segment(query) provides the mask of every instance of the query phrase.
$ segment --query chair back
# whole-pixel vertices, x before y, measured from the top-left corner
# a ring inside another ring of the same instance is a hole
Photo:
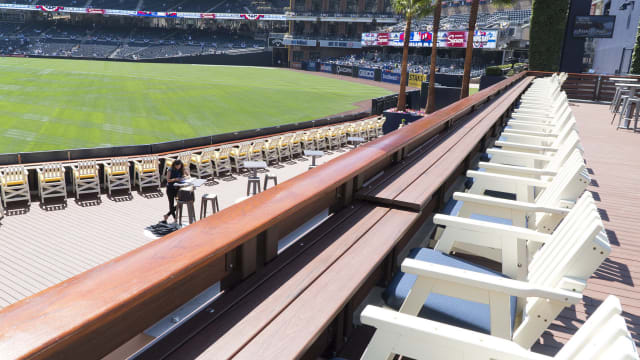
[[[180,159],[184,165],[185,166],[188,168],[189,164],[191,163],[191,159],[193,154],[192,151],[186,151],[178,154],[178,159]]]
[[[201,151],[203,152],[200,155],[200,161],[204,162],[208,161],[212,161],[211,160],[215,154],[215,149],[211,148],[207,148]]]
[[[265,145],[265,141],[261,139],[253,142],[251,146],[251,151],[254,152],[261,152]]]
[[[129,162],[127,158],[115,158],[110,160],[110,166],[112,173],[124,173],[128,174],[129,172]]]
[[[64,175],[64,167],[59,163],[53,163],[51,164],[46,164],[42,165],[41,170],[44,181],[55,179],[59,179],[63,177]]]
[[[234,148],[234,153],[239,156],[246,156],[250,150],[251,146],[251,143],[247,142],[243,142],[245,143],[241,143],[237,148]]]
[[[87,176],[97,176],[97,166],[96,161],[90,160],[88,161],[81,161],[77,163],[77,165],[76,169],[77,173],[80,177]]]
[[[156,170],[158,167],[158,157],[156,156],[146,156],[141,158],[140,163],[141,170],[144,172],[146,170]]]
[[[13,165],[15,166],[10,166],[1,170],[0,171],[0,178],[2,178],[4,183],[8,184],[15,183],[26,183],[27,177],[26,171],[23,166],[19,165]]]
[[[622,309],[620,301],[617,297],[610,295],[598,307],[595,312],[592,313],[587,320],[560,350],[555,357],[559,359],[617,359],[639,359],[634,341],[630,334],[622,314]]]
[[[217,157],[218,159],[223,160],[228,158],[232,149],[233,148],[229,145],[223,145],[218,152]]]
[[[286,134],[281,137],[280,136],[279,145],[283,147],[288,146],[291,140],[292,136],[291,134]]]
[[[298,132],[294,134],[291,141],[293,143],[299,143],[303,141],[304,137],[304,132]]]
[[[558,207],[561,200],[575,201],[585,190],[591,180],[585,165],[584,160],[579,150],[574,149],[569,157],[541,194],[536,199],[536,204],[544,206]]]
[[[565,163],[574,151],[577,150],[581,153],[582,146],[581,145],[579,136],[576,132],[572,132],[564,142],[560,146],[554,155],[549,162],[546,167],[550,169],[560,169]]]
[[[576,203],[569,213],[550,236],[550,240],[534,255],[529,267],[528,279],[530,283],[540,286],[555,288],[559,288],[564,277],[580,281],[586,281],[600,265],[609,254],[611,250],[608,238],[591,192],[585,192]],[[537,301],[546,301],[538,298]]]

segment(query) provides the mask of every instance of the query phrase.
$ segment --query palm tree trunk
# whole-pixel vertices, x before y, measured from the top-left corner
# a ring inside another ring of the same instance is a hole
[[[479,6],[479,0],[473,0],[469,17],[469,23],[466,52],[465,57],[463,80],[462,78],[461,100],[469,95],[469,87],[471,68],[472,60],[473,42],[473,38],[475,30],[476,25]]]
[[[398,100],[397,111],[404,111],[406,107],[406,94],[407,74],[407,70],[408,56],[410,35],[411,23],[411,16],[409,15],[407,19],[404,38],[403,51],[403,55],[401,69],[401,75],[400,88]]]
[[[433,29],[432,44],[432,49],[430,66],[428,94],[426,110],[427,114],[431,113],[435,111],[435,79],[437,56],[437,46],[439,26],[441,14],[442,4],[442,0],[436,0],[436,7],[434,11]]]

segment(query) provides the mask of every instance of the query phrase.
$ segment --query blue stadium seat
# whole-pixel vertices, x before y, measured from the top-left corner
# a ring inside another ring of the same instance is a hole
[[[419,314],[421,317],[488,334],[490,333],[490,310],[488,305],[432,293],[428,298]],[[415,248],[409,253],[408,258],[444,265],[475,272],[502,277],[507,277],[491,270],[431,249],[421,248]],[[387,305],[398,310],[406,298],[417,277],[414,275],[399,272],[382,295]],[[511,313],[512,329],[514,324],[516,308],[516,297],[511,297]]]

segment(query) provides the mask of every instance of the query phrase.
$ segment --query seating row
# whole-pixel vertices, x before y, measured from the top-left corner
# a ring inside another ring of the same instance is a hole
[[[256,161],[263,160],[269,163],[286,161],[298,156],[302,156],[304,150],[325,150],[338,149],[347,145],[351,137],[367,141],[381,136],[384,118],[379,117],[340,125],[260,139],[235,145],[230,144],[217,148],[208,148],[195,152],[182,152],[173,157],[165,157],[165,169],[161,170],[160,158],[156,156],[146,156],[139,159],[116,158],[101,162],[104,168],[103,185],[110,196],[114,190],[132,190],[132,185],[142,189],[148,187],[160,188],[162,180],[166,179],[167,170],[177,158],[194,169],[192,174],[203,179],[244,170],[244,161]],[[69,165],[58,163],[45,164],[37,168],[37,184],[39,197],[42,202],[49,198],[56,197],[67,198],[65,166],[71,166],[73,191],[77,197],[83,194],[93,193],[100,195],[102,187],[100,180],[100,170],[98,162],[91,160]],[[10,166],[0,170],[0,215],[8,202],[23,201],[31,202],[29,187],[29,175],[24,166]],[[133,163],[133,182],[131,171],[131,163]]]
[[[610,244],[593,197],[586,189],[590,182],[573,116],[566,95],[560,90],[565,74],[535,80],[523,95],[494,148],[489,149],[478,170],[467,171],[467,176],[472,180],[467,192],[456,192],[444,212],[433,217],[438,228],[433,238],[434,248],[414,248],[382,296],[392,310],[368,305],[360,316],[363,322],[377,329],[362,359],[386,359],[396,354],[417,359],[473,358],[478,359],[550,359],[529,350],[563,309],[580,302],[588,280],[610,253]],[[565,359],[638,359],[634,342],[621,315],[620,300],[610,296],[555,357]],[[458,254],[499,263],[499,271],[463,259]]]

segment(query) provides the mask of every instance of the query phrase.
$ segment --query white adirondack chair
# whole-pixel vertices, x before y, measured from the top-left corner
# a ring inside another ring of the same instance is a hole
[[[65,171],[63,165],[59,163],[52,163],[43,165],[37,169],[38,177],[38,186],[41,202],[44,203],[46,198],[59,197],[64,197],[65,201],[67,198],[67,194],[65,176]]]
[[[231,162],[231,166],[236,172],[240,173],[244,168],[244,162],[248,160],[250,148],[251,148],[251,144],[249,142],[245,142],[236,147],[232,147],[230,154]]]
[[[128,189],[129,194],[131,190],[130,165],[128,159],[124,158],[115,158],[104,164],[104,179],[109,195],[111,195],[113,190]]]
[[[80,195],[97,193],[98,197],[101,194],[99,176],[99,169],[97,163],[94,161],[82,161],[73,166],[72,165],[73,175],[73,183],[76,199],[78,199]]]
[[[378,134],[376,122],[376,120],[372,119],[365,121],[365,125],[367,130],[367,139],[370,140],[377,138]]]
[[[338,133],[339,147],[346,147],[348,144],[348,137],[347,132],[348,126],[346,125],[341,125],[335,128]]]
[[[164,169],[163,168],[162,179],[163,181],[167,179],[169,170],[173,164],[177,159],[181,160],[187,174],[190,174],[190,166],[192,161],[193,151],[184,151],[186,152],[181,152],[175,157],[169,157],[165,158]]]
[[[516,279],[525,279],[528,270],[526,265],[545,242],[537,239],[545,239],[548,234],[554,235],[560,230],[558,225],[550,231],[546,232],[537,231],[533,229],[529,232],[525,231],[521,233],[518,229],[526,229],[526,226],[507,225],[459,216],[452,216],[437,214],[433,220],[435,224],[446,227],[436,244],[435,249],[444,253],[459,252],[469,253],[480,256],[502,263],[504,274]],[[552,220],[559,224],[563,224],[562,220],[571,213],[570,209],[555,207],[526,208],[524,204],[510,204],[515,208],[518,205],[523,207],[517,210],[522,214],[539,212],[550,217],[555,216]],[[506,254],[501,246],[493,247],[487,244],[494,242],[500,243],[504,241],[513,243],[503,246],[519,246],[516,258],[512,252],[516,248],[507,248]],[[587,192],[582,195],[578,201],[592,201],[592,195]],[[510,234],[515,234],[524,238],[511,238]],[[527,243],[527,235],[533,238]],[[500,200],[505,202],[509,200]]]
[[[621,314],[622,310],[619,299],[613,296],[609,296],[560,350],[554,357],[533,352],[509,340],[434,321],[429,320],[369,305],[364,310],[361,315],[361,322],[377,329],[361,359],[366,360],[383,360],[394,354],[418,360],[445,360],[458,359],[491,360],[499,359],[520,360],[639,360],[634,341]]]
[[[202,150],[200,154],[192,154],[190,163],[195,167],[194,175],[201,179],[206,178],[212,177],[214,172],[212,160],[215,153],[215,149],[211,148],[207,148]]]
[[[141,192],[144,187],[155,187],[159,190],[161,185],[160,180],[160,176],[158,166],[159,165],[157,156],[149,156],[143,157],[139,160],[134,160],[134,184],[139,186],[138,187]],[[189,156],[189,164],[190,162],[190,154]]]
[[[214,162],[215,175],[219,177],[220,173],[227,172],[231,172],[230,154],[231,150],[231,145],[224,145],[219,149],[214,152],[213,162]]]
[[[8,202],[21,201],[26,200],[29,205],[31,204],[31,200],[28,179],[28,172],[21,164],[0,169],[0,193],[1,197],[0,201],[6,209]]]
[[[575,118],[571,110],[568,108],[556,117],[551,119],[544,119],[533,117],[529,118],[523,117],[516,119],[512,119],[507,122],[507,126],[503,131],[503,133],[509,133],[526,135],[549,136],[557,136],[562,132],[563,128],[568,124],[575,129]]]
[[[505,135],[505,140],[499,140],[495,142],[495,145],[500,147],[502,150],[534,153],[541,154],[553,154],[557,152],[562,144],[570,137],[572,133],[578,133],[570,127],[564,127],[562,131],[558,136],[553,138],[536,136],[520,135]],[[582,150],[581,145],[579,150]]]
[[[518,174],[523,172],[518,172],[512,168],[501,167],[500,165],[510,165],[513,167],[525,167],[557,172],[566,160],[575,149],[582,151],[579,135],[573,131],[557,149],[557,151],[546,154],[540,154],[518,151],[516,149],[506,150],[496,148],[488,149],[487,152],[491,157],[489,162],[480,162],[477,167],[487,169],[485,171],[509,174]]]
[[[525,241],[544,244],[528,265],[526,280],[516,280],[459,268],[460,260],[452,260],[453,266],[444,265],[407,258],[402,263],[403,276],[410,274],[418,276],[399,311],[411,315],[418,315],[431,293],[489,305],[490,331],[491,335],[511,340],[526,349],[530,348],[565,307],[578,303],[581,299],[586,282],[609,254],[611,250],[598,210],[590,194],[586,193],[571,211],[553,234],[543,234],[527,229],[490,224],[491,230],[481,236],[476,232],[470,232],[468,239],[479,245],[503,249],[503,269],[517,277],[519,266],[526,266]],[[516,316],[512,332],[511,296],[517,297],[517,308],[522,317]],[[462,311],[466,309],[457,308],[451,310]]]
[[[575,149],[557,173],[545,172],[550,175],[551,181],[540,180],[530,176],[542,174],[533,170],[531,174],[525,174],[523,169],[521,175],[530,175],[528,176],[519,176],[507,175],[471,170],[467,172],[467,176],[473,178],[474,182],[468,192],[471,194],[484,195],[487,190],[515,194],[517,201],[534,202],[540,191],[543,193],[548,189],[558,193],[563,199],[576,199],[584,190],[590,182],[590,178],[579,150]],[[556,185],[564,185],[562,188]]]

